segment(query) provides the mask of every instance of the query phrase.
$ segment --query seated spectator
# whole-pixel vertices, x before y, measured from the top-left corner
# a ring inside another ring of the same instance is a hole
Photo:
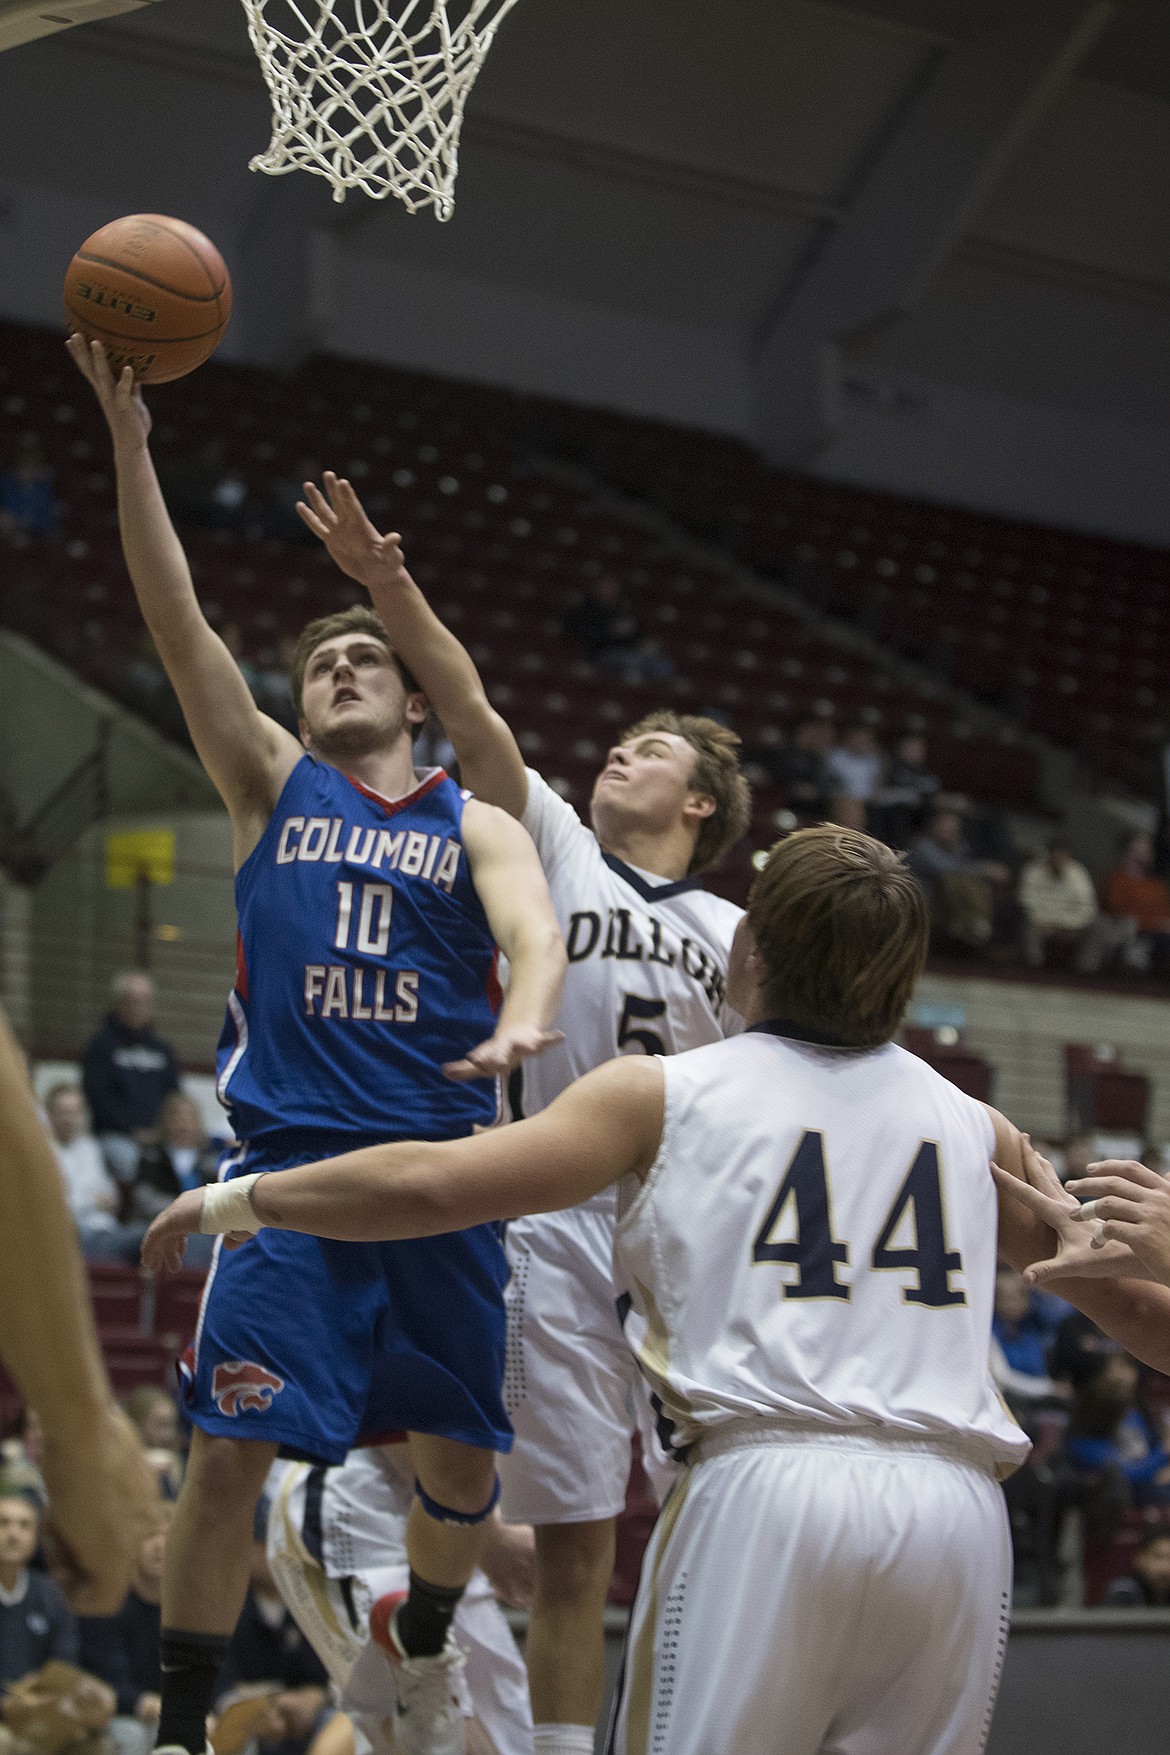
[[[927,743],[919,733],[909,733],[899,739],[887,764],[872,802],[871,814],[875,834],[897,849],[906,849],[913,837],[923,826],[942,784],[940,778],[927,767]]]
[[[865,724],[857,724],[847,729],[840,743],[830,749],[826,759],[830,792],[834,798],[856,801],[867,807],[877,791],[882,772],[883,758],[872,728]]]
[[[1110,1582],[1102,1599],[1102,1606],[1118,1608],[1170,1607],[1170,1529],[1148,1531],[1140,1542],[1131,1572]]]
[[[1119,1352],[1102,1361],[1074,1394],[1065,1442],[1065,1457],[1075,1473],[1094,1479],[1105,1491],[1120,1491],[1120,1503],[1139,1506],[1170,1503],[1170,1454],[1164,1449],[1161,1436],[1138,1402],[1139,1368],[1128,1354]]]
[[[79,1618],[81,1660],[85,1668],[114,1690],[116,1712],[108,1731],[117,1755],[150,1755],[161,1707],[159,1659],[160,1608],[165,1542],[171,1507],[160,1506],[155,1526],[143,1539],[129,1592],[116,1616]]]
[[[1053,838],[1044,857],[1036,857],[1025,866],[1019,885],[1018,897],[1023,916],[1022,947],[1025,960],[1031,967],[1042,967],[1049,951],[1059,947],[1075,958],[1085,952],[1098,910],[1095,888],[1087,868],[1076,859],[1065,842]]]
[[[0,1498],[17,1493],[43,1510],[47,1503],[47,1491],[40,1465],[42,1450],[42,1432],[39,1418],[34,1410],[23,1406],[13,1418],[8,1433],[0,1443]]]
[[[1049,1375],[1047,1355],[1052,1333],[1021,1274],[1003,1262],[997,1268],[993,1319],[992,1376],[1007,1401],[1029,1404],[1052,1400],[1062,1393]]]
[[[250,1589],[219,1678],[217,1711],[222,1712],[235,1692],[263,1682],[275,1688],[266,1719],[256,1734],[261,1747],[272,1755],[303,1755],[328,1708],[328,1674],[302,1633],[276,1589],[268,1563],[265,1541],[267,1503],[262,1498],[255,1517]]]
[[[0,472],[0,531],[8,534],[19,532],[29,535],[51,536],[56,534],[59,526],[59,516],[53,493],[53,476],[44,456],[39,440],[34,433],[27,432],[18,440],[10,465]]]
[[[927,892],[938,927],[945,937],[972,948],[983,948],[991,942],[994,928],[995,893],[992,885],[1008,883],[1011,873],[1007,865],[975,859],[966,840],[963,817],[955,809],[937,809],[927,829],[912,842],[907,861]]]
[[[1114,921],[1126,923],[1130,937],[1122,944],[1123,959],[1132,966],[1164,975],[1170,972],[1170,890],[1163,879],[1155,873],[1155,846],[1149,835],[1139,832],[1124,842],[1120,864],[1107,875],[1102,886],[1101,901],[1103,913]]]
[[[77,1227],[82,1253],[89,1260],[117,1260],[136,1263],[146,1224],[123,1225],[118,1218],[124,1196],[110,1173],[97,1141],[89,1130],[87,1106],[80,1086],[60,1082],[46,1094],[46,1110],[53,1148],[62,1172],[69,1208]]]
[[[117,974],[112,982],[112,1008],[87,1045],[83,1060],[83,1082],[95,1129],[112,1172],[122,1182],[130,1182],[136,1173],[140,1147],[154,1139],[154,1131],[165,1096],[179,1087],[179,1068],[173,1048],[154,1031],[154,981],[143,971]]]
[[[76,1666],[79,1658],[78,1624],[56,1582],[30,1566],[39,1544],[39,1513],[33,1504],[21,1494],[0,1494],[0,1690],[0,1746],[7,1755],[27,1755],[34,1749],[37,1721],[60,1700],[60,1690],[37,1687],[37,1675],[50,1660]],[[114,1703],[108,1689],[92,1678],[73,1692],[78,1718],[78,1744],[109,1723]]]
[[[580,646],[591,662],[619,667],[628,659],[632,659],[642,636],[639,624],[618,580],[610,574],[603,574],[590,583],[582,600],[571,609],[564,619],[564,635]]]
[[[804,821],[822,821],[827,813],[831,788],[827,757],[833,743],[834,731],[830,720],[811,716],[797,725],[791,743],[771,751],[759,745],[752,752],[754,759],[766,768],[774,785],[783,793],[785,803]]]
[[[181,1485],[185,1466],[185,1448],[176,1400],[170,1392],[156,1385],[142,1385],[130,1393],[122,1402],[123,1410],[140,1434],[149,1462],[158,1475],[163,1498],[168,1501],[176,1500]]]
[[[1074,1310],[1058,1324],[1049,1357],[1049,1371],[1057,1382],[1067,1385],[1070,1390],[1078,1390],[1094,1377],[1104,1362],[1121,1352],[1119,1344],[1106,1334],[1084,1313]]]
[[[130,1210],[134,1218],[149,1222],[182,1192],[215,1181],[221,1148],[208,1137],[200,1106],[191,1096],[179,1089],[166,1096],[158,1120],[158,1138],[141,1148],[135,1179],[130,1192]]]

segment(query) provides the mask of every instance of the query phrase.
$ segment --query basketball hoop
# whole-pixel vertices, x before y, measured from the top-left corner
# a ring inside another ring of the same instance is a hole
[[[338,202],[354,187],[377,200],[394,193],[413,213],[430,205],[441,222],[451,218],[463,108],[499,25],[516,0],[243,0],[251,35],[272,100],[273,134],[268,151],[251,160],[251,168],[276,176],[300,169],[327,178]]]

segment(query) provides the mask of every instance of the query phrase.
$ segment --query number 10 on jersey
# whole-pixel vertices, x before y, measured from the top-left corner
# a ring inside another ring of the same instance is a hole
[[[837,1268],[850,1260],[850,1245],[834,1238],[829,1184],[822,1133],[804,1132],[752,1247],[754,1263],[785,1263],[798,1269],[795,1282],[783,1284],[784,1299],[850,1299],[852,1289],[837,1276]],[[933,1142],[922,1141],[873,1246],[869,1265],[876,1271],[910,1271],[918,1284],[902,1286],[903,1301],[934,1308],[966,1304],[966,1294],[950,1285],[950,1274],[962,1271],[962,1257],[947,1244],[938,1146]],[[775,1234],[790,1202],[795,1214],[795,1236],[776,1242]],[[913,1227],[913,1245],[894,1248],[891,1241],[903,1219]]]

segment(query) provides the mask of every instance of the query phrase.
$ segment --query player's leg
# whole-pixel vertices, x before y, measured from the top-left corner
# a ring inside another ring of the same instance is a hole
[[[613,1520],[624,1504],[629,1467],[635,1367],[616,1315],[612,1277],[612,1216],[587,1207],[568,1214],[523,1220],[509,1227],[507,1246],[513,1275],[508,1288],[508,1368],[504,1395],[516,1436],[512,1453],[501,1461],[504,1515],[509,1521],[533,1523],[537,1530],[536,1592],[526,1647],[538,1755],[579,1755],[590,1750],[604,1689],[604,1604],[613,1566]]]
[[[498,1487],[494,1452],[435,1435],[413,1433],[407,1436],[417,1491],[407,1521],[406,1544],[410,1576],[408,1595],[395,1614],[395,1635],[406,1657],[436,1657],[443,1649],[460,1598],[478,1564],[485,1545],[488,1520],[498,1500]]]
[[[217,1673],[244,1602],[249,1576],[254,1509],[277,1448],[272,1442],[212,1437],[196,1428],[184,1481],[168,1532],[162,1594],[161,1677],[162,1706],[157,1746],[178,1747],[200,1755],[206,1744],[205,1719],[211,1707]]]
[[[539,1745],[541,1752],[573,1749],[573,1739],[564,1736],[564,1727],[592,1728],[603,1696],[605,1663],[603,1611],[613,1571],[615,1551],[615,1520],[609,1518],[580,1523],[537,1527],[536,1534],[537,1565],[535,1598],[525,1647],[534,1724],[559,1728],[559,1737],[546,1735]],[[575,1740],[585,1749],[583,1736]]]

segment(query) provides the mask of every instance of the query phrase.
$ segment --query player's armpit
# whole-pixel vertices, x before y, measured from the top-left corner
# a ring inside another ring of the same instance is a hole
[[[645,1175],[658,1153],[663,1123],[664,1081],[658,1058],[619,1057],[583,1077],[536,1117],[459,1141],[378,1146],[260,1178],[253,1191],[253,1206],[260,1223],[339,1240],[372,1241],[435,1235],[481,1223],[574,1206],[627,1175]]]

